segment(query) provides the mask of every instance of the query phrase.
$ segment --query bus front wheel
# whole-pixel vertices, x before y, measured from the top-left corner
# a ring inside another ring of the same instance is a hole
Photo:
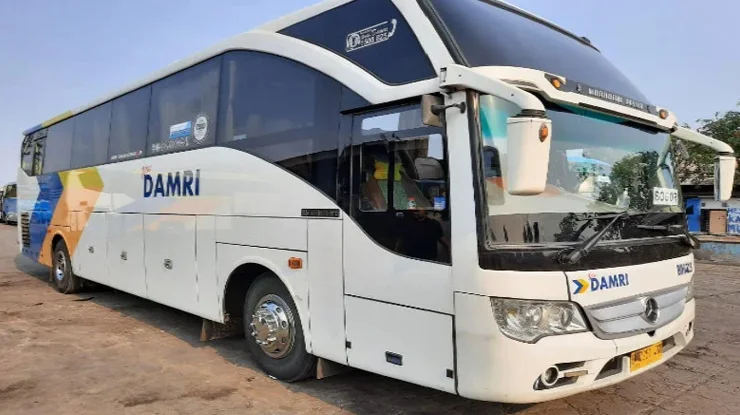
[[[291,382],[305,378],[315,373],[316,358],[307,352],[300,319],[294,302],[289,292],[277,277],[268,273],[260,276],[252,285],[246,295],[244,307],[244,328],[248,348],[258,364],[268,375],[284,381]]]
[[[80,290],[82,283],[81,279],[73,274],[70,256],[66,244],[63,239],[55,244],[52,260],[51,279],[51,283],[58,292],[66,294],[76,293]]]

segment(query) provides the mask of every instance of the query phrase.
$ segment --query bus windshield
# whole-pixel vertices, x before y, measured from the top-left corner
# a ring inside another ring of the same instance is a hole
[[[566,77],[646,103],[649,101],[616,67],[588,42],[559,30],[552,26],[517,12],[515,8],[496,2],[484,0],[429,0],[444,24],[467,65],[472,67],[493,66],[500,66],[530,68]]]
[[[480,113],[484,177],[489,229],[493,230],[493,238],[498,243],[537,242],[572,242],[572,232],[568,232],[569,227],[578,228],[585,219],[601,214],[627,211],[632,215],[650,213],[681,213],[679,186],[674,177],[669,134],[640,127],[618,118],[575,108],[546,103],[547,115],[552,121],[552,139],[546,190],[538,196],[514,196],[506,193],[506,120],[519,110],[509,102],[483,95],[480,99]],[[519,225],[531,230],[521,233]],[[589,231],[580,233],[587,237]]]

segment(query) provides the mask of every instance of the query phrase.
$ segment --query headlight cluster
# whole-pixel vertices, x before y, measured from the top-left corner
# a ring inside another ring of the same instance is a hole
[[[496,320],[502,333],[515,340],[532,343],[546,336],[587,331],[587,326],[584,318],[577,306],[570,302],[560,302],[538,301],[492,298],[492,305]]]
[[[686,300],[687,302],[694,298],[694,278],[693,275],[689,283],[686,296]]]

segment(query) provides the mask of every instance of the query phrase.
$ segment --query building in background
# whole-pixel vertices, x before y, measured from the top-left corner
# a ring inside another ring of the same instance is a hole
[[[682,190],[686,208],[686,213],[689,231],[693,233],[704,233],[716,235],[736,235],[740,238],[740,186],[735,186],[732,199],[724,202],[714,200],[714,186],[710,182],[696,185],[682,184]]]

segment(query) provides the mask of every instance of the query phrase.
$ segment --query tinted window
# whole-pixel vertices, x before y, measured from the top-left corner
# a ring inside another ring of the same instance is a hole
[[[409,105],[356,116],[353,122],[352,145],[352,192],[350,212],[365,232],[379,244],[390,250],[410,257],[450,264],[450,220],[448,198],[448,169],[443,129],[425,126],[421,122],[421,113],[419,105]]]
[[[420,107],[406,107],[401,109],[394,109],[372,115],[362,119],[361,123],[357,123],[360,126],[362,135],[373,135],[383,133],[390,133],[426,127],[422,121],[422,111]]]
[[[127,94],[113,101],[112,106],[110,141],[108,155],[109,161],[117,161],[131,159],[143,156],[146,148],[151,91],[151,87],[145,87]]]
[[[331,197],[335,198],[339,113],[341,86],[334,80],[297,62],[274,56],[255,52],[234,52],[224,56],[219,125],[219,142],[227,146],[245,151],[282,166],[308,181]]]
[[[215,124],[218,101],[220,56],[178,73],[153,84],[148,139],[148,154],[154,155],[197,147],[215,143]]]
[[[15,184],[11,185],[8,185],[5,192],[4,197],[11,198],[13,198],[17,197],[17,188]]]
[[[481,0],[430,0],[462,51],[463,56],[471,66],[509,66],[535,69],[566,77],[570,80],[581,82],[646,102],[644,95],[610,62],[598,51],[563,33],[536,21],[493,5]]]
[[[45,149],[45,139],[39,139],[34,142],[33,147],[34,150],[32,162],[32,173],[34,176],[42,174],[43,170],[44,157]]]
[[[49,130],[46,142],[46,149],[43,167],[43,173],[48,173],[62,171],[70,169],[74,128],[75,122],[75,118],[71,118],[51,126]]]
[[[107,161],[107,157],[110,128],[111,104],[107,103],[87,111],[75,117],[75,129],[72,150],[72,159],[71,168],[77,168],[91,166],[102,164]]]
[[[376,76],[383,82],[391,84],[401,84],[435,77],[436,73],[415,35],[397,8],[388,0],[358,0],[328,11],[317,16],[284,29],[281,33],[313,43],[332,51],[354,62]]]
[[[26,148],[22,149],[21,167],[24,172],[28,175],[32,175],[33,158],[34,154],[33,147],[34,146],[30,145]]]

